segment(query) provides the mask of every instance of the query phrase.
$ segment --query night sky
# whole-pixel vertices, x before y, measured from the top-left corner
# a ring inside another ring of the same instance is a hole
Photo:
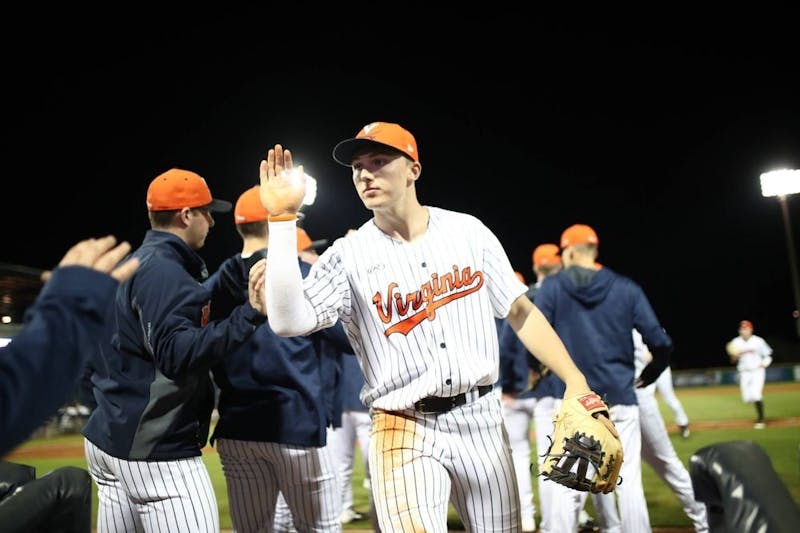
[[[348,170],[331,160],[331,147],[373,120],[399,122],[417,136],[423,171],[417,186],[421,203],[472,213],[482,219],[503,242],[513,265],[531,281],[531,250],[542,242],[558,242],[561,232],[574,222],[593,225],[600,238],[600,262],[640,283],[676,346],[673,369],[728,365],[723,344],[737,333],[737,321],[747,318],[774,347],[778,361],[800,356],[792,312],[794,308],[786,235],[778,200],[761,196],[759,174],[778,168],[800,168],[800,46],[788,12],[710,24],[689,16],[671,21],[654,15],[631,22],[529,16],[514,12],[401,14],[316,12],[309,6],[306,13],[263,12],[102,15],[71,11],[19,19],[16,34],[1,37],[5,52],[3,261],[50,269],[77,239],[111,233],[137,246],[148,227],[144,199],[150,180],[171,166],[195,170],[208,180],[214,196],[232,201],[258,181],[258,164],[273,143],[281,142],[319,183],[319,194],[304,224],[313,239],[333,239],[370,217],[353,190]],[[241,247],[230,215],[219,215],[202,254],[211,270]],[[800,250],[800,194],[788,199],[795,248]]]

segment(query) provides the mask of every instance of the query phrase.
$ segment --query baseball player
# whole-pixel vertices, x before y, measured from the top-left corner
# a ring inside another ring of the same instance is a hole
[[[500,384],[504,420],[508,431],[519,489],[523,532],[532,532],[536,530],[534,499],[530,466],[531,462],[530,429],[533,422],[539,421],[541,425],[535,427],[536,449],[546,450],[549,444],[547,438],[553,431],[553,414],[552,407],[557,393],[554,384],[558,381],[551,378],[545,379],[539,364],[529,365],[529,354],[507,321],[502,320],[499,331]],[[532,254],[532,263],[536,281],[530,285],[526,294],[532,301],[535,292],[545,278],[561,270],[562,265],[557,244],[547,244],[537,245]],[[549,531],[548,513],[550,505],[548,490],[553,483],[538,483],[542,531]],[[537,380],[536,386],[530,389],[530,378]],[[560,389],[558,397],[562,394]]]
[[[726,344],[726,350],[730,357],[731,363],[736,364],[739,375],[739,381],[742,400],[746,403],[755,403],[757,418],[754,425],[754,429],[763,429],[765,425],[763,398],[763,391],[765,380],[766,369],[772,362],[772,349],[763,338],[753,334],[753,323],[748,320],[742,320],[739,324],[739,335]]]
[[[99,506],[97,525],[98,533],[122,531],[170,531],[219,533],[219,519],[216,497],[201,454],[207,440],[215,396],[209,369],[248,340],[257,326],[264,323],[262,291],[256,289],[257,274],[252,277],[248,301],[236,307],[227,319],[209,321],[211,293],[201,282],[207,277],[206,265],[198,253],[215,221],[211,213],[229,211],[232,204],[214,199],[205,180],[194,172],[173,168],[154,178],[147,191],[147,207],[151,228],[133,255],[141,262],[137,272],[119,286],[112,311],[114,318],[92,361],[94,393],[97,405],[83,430],[88,468],[98,488]]]
[[[709,530],[706,507],[704,503],[696,501],[690,475],[674,448],[668,434],[655,394],[658,381],[645,387],[637,388],[636,391],[640,414],[642,441],[642,457],[673,491],[680,502],[684,511],[692,522],[696,533],[703,533]],[[640,333],[634,329],[633,334],[636,376],[638,377],[643,369],[652,359],[652,355],[644,342]]]
[[[674,422],[679,426],[681,437],[685,439],[689,437],[691,433],[689,427],[689,419],[684,409],[680,400],[675,393],[673,383],[671,367],[667,366],[655,382],[655,389],[673,413]]]
[[[232,524],[237,531],[271,531],[276,518],[276,507],[280,491],[296,531],[340,531],[338,484],[333,460],[326,444],[327,426],[332,423],[323,397],[322,366],[334,361],[321,353],[328,347],[321,338],[339,331],[343,342],[348,343],[341,327],[330,328],[306,337],[283,338],[276,335],[265,323],[241,346],[212,369],[214,379],[220,390],[218,403],[219,419],[210,441],[218,450],[226,481]],[[261,204],[258,184],[240,195],[234,207],[234,221],[242,242],[241,252],[225,260],[205,284],[211,292],[214,315],[225,316],[248,298],[248,280],[250,267],[266,254],[269,241],[267,220],[268,214]],[[278,521],[274,529],[288,530],[291,525]],[[311,264],[298,260],[305,275]]]
[[[641,287],[633,281],[596,262],[599,242],[596,232],[586,224],[574,224],[562,233],[560,245],[564,270],[545,279],[535,295],[535,302],[563,340],[569,352],[585,374],[590,385],[607,403],[625,452],[620,474],[624,481],[615,489],[622,531],[650,532],[650,522],[641,479],[641,427],[635,387],[651,384],[669,363],[672,341],[660,324]],[[553,530],[574,533],[577,527],[579,513],[585,504],[587,493],[574,491],[559,484],[553,487]],[[636,379],[631,331],[635,328],[641,332],[653,355],[653,359]]]
[[[369,464],[379,525],[383,532],[409,531],[446,532],[449,501],[469,531],[520,531],[519,493],[499,397],[490,393],[498,376],[498,344],[495,317],[507,317],[527,348],[566,382],[567,394],[589,393],[586,382],[553,330],[527,297],[498,239],[480,220],[470,215],[419,204],[415,188],[422,169],[415,137],[397,123],[374,122],[363,127],[354,138],[342,141],[333,149],[334,160],[350,168],[352,182],[363,203],[374,215],[353,234],[337,239],[319,258],[304,281],[295,260],[296,215],[305,193],[304,175],[293,167],[291,152],[275,144],[260,167],[262,202],[270,214],[271,249],[266,261],[266,296],[270,326],[281,335],[306,334],[342,320],[366,380],[360,399],[371,408],[373,431],[370,441]]]

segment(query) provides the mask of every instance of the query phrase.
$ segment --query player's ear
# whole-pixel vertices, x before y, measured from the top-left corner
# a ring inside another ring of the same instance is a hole
[[[408,166],[409,174],[408,183],[409,185],[420,177],[421,171],[421,163],[415,161],[411,161],[409,167]]]

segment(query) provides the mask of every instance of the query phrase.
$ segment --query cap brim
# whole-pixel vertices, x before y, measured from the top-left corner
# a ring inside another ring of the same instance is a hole
[[[319,239],[321,240],[316,240],[311,242],[311,248],[313,248],[316,250],[325,246],[329,243],[327,239]]]
[[[353,138],[340,141],[334,148],[332,154],[335,161],[340,164],[348,167],[352,166],[352,162],[353,154],[358,150],[364,147],[371,146],[377,146],[383,148],[381,149],[389,148],[396,150],[394,147],[375,141],[368,139],[363,139]]]
[[[213,199],[211,203],[206,207],[212,212],[219,212],[221,213],[230,212],[233,206],[231,202],[226,201],[217,199]]]

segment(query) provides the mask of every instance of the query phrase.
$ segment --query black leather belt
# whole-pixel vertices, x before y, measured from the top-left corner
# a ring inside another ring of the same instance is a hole
[[[424,414],[438,414],[447,412],[456,407],[463,405],[467,402],[467,393],[463,393],[449,397],[439,397],[433,396],[424,398],[418,401],[414,405],[414,409]],[[493,385],[477,386],[478,397],[482,397],[493,389]]]

